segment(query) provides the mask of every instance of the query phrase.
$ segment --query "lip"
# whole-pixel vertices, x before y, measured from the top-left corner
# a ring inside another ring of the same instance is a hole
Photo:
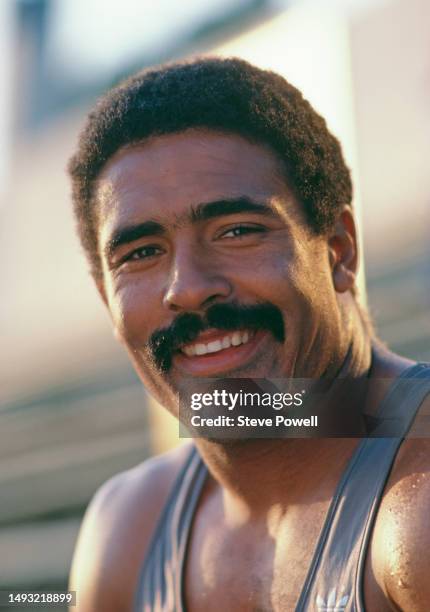
[[[267,337],[271,334],[266,331],[257,331],[247,343],[231,347],[215,353],[209,353],[205,355],[189,357],[182,353],[176,353],[173,357],[173,366],[178,368],[183,375],[190,376],[210,377],[220,375],[224,373],[244,366],[251,361],[259,350],[261,345]],[[221,335],[220,330],[207,330],[208,334],[199,336],[198,340],[208,342],[216,338],[221,338],[229,332],[223,331]]]

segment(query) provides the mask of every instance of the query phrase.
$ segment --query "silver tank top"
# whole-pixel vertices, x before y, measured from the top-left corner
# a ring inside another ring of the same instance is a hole
[[[381,403],[369,437],[361,439],[340,480],[330,505],[295,612],[365,612],[363,597],[363,574],[368,544],[385,485],[398,450],[414,419],[419,407],[430,390],[430,365],[416,363],[395,380]],[[185,612],[184,595],[184,569],[188,542],[194,513],[207,476],[207,470],[194,445],[176,480],[160,518],[141,572],[135,603],[135,612]]]

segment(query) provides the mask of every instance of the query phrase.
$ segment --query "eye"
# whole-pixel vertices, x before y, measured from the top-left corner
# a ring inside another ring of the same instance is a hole
[[[121,263],[132,261],[138,261],[151,259],[163,253],[163,250],[159,247],[152,245],[143,246],[138,248],[134,250],[128,254],[122,259]]]
[[[218,237],[222,239],[227,238],[239,238],[251,234],[259,233],[263,233],[266,231],[263,226],[244,224],[241,223],[236,225],[225,231]]]

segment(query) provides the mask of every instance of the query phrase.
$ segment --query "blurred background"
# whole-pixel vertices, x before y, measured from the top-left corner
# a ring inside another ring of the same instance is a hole
[[[430,360],[430,173],[428,169],[430,86],[430,3],[426,0],[341,0],[337,1],[231,0],[2,0],[0,7],[0,72],[2,87],[0,115],[0,343],[0,588],[65,588],[73,550],[83,511],[96,488],[109,477],[177,443],[177,427],[147,396],[112,335],[108,317],[97,296],[75,236],[65,166],[74,149],[82,121],[99,94],[136,69],[168,60],[206,53],[242,56],[255,64],[278,71],[294,83],[327,119],[329,126],[341,140],[355,180],[355,205],[361,222],[363,262],[369,307],[381,337],[391,348],[414,359]]]

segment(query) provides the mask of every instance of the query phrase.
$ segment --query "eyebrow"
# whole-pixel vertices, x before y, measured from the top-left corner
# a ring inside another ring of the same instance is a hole
[[[267,216],[277,217],[277,214],[272,207],[266,204],[256,202],[248,198],[243,197],[241,198],[219,200],[206,203],[202,203],[192,207],[184,216],[179,216],[177,222],[183,221],[184,219],[194,224],[200,222],[223,216],[231,215],[246,212]],[[149,236],[158,236],[163,235],[166,231],[166,227],[157,221],[150,220],[139,224],[122,227],[114,230],[104,250],[107,257],[111,257],[119,247],[133,242],[141,238]]]
[[[191,222],[203,221],[222,216],[246,212],[268,216],[277,216],[272,207],[266,204],[256,202],[248,198],[243,197],[241,198],[220,200],[207,203],[203,203],[191,208]]]
[[[111,257],[120,246],[131,243],[143,237],[161,235],[166,231],[163,225],[154,221],[147,221],[142,223],[118,228],[112,234],[104,250],[107,257]]]

